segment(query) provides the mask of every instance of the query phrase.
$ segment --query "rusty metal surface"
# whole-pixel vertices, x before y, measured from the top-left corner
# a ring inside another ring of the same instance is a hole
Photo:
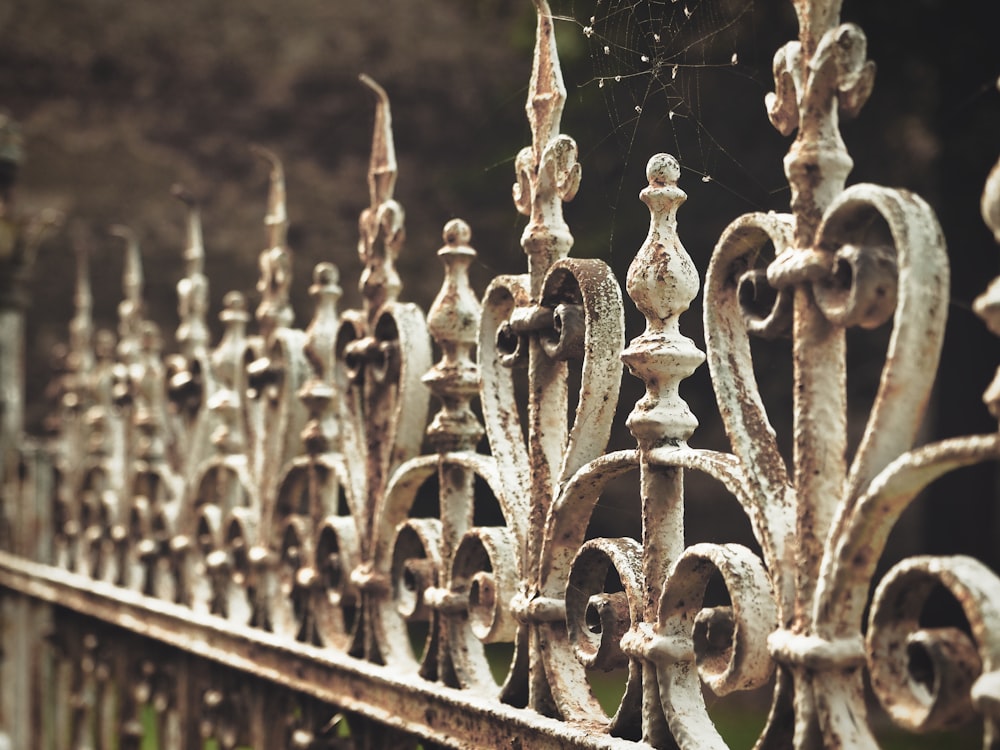
[[[337,706],[450,747],[542,747],[546,748],[599,747],[643,747],[631,742],[617,740],[535,715],[527,722],[522,711],[469,691],[442,689],[432,682],[416,681],[393,667],[373,665],[333,650],[295,642],[257,628],[235,625],[215,617],[195,614],[182,605],[149,599],[110,584],[95,584],[0,551],[0,581],[4,587],[42,601],[64,607],[151,640],[260,679],[309,694]],[[232,719],[243,724],[249,715],[235,715]]]
[[[4,551],[0,552],[1,637],[0,740],[16,747],[140,747],[148,709],[163,747],[338,747],[338,724],[348,722],[355,747],[416,746],[420,739],[451,747],[727,747],[708,707],[714,698],[772,686],[771,708],[757,748],[878,748],[866,701],[865,675],[890,719],[910,732],[950,728],[981,717],[987,748],[1000,741],[1000,577],[971,558],[922,556],[904,560],[876,581],[881,552],[900,515],[927,484],[954,469],[1000,458],[1000,434],[975,435],[914,447],[940,355],[950,285],[944,239],[931,209],[916,195],[875,185],[845,185],[852,163],[839,131],[839,116],[856,114],[873,90],[874,72],[861,28],[839,22],[839,1],[795,0],[801,36],[777,51],[767,115],[782,134],[796,137],[785,159],[791,212],[739,216],[722,232],[705,273],[705,353],[683,334],[682,316],[699,292],[699,272],[678,237],[681,165],[667,153],[650,158],[640,199],[650,208],[649,230],[621,287],[604,262],[571,257],[573,238],[561,208],[582,186],[576,143],[560,129],[566,97],[548,2],[534,0],[539,25],[526,109],[533,140],[515,158],[514,205],[524,216],[525,272],[495,277],[480,300],[469,284],[473,230],[458,218],[443,228],[443,287],[427,314],[404,301],[396,263],[405,239],[404,209],[393,197],[398,174],[388,93],[363,75],[376,100],[366,207],[359,218],[361,308],[340,312],[341,277],[331,262],[312,270],[313,317],[304,329],[293,328],[284,167],[276,154],[258,148],[270,180],[256,311],[238,291],[225,296],[222,337],[213,348],[208,332],[208,281],[197,200],[178,187],[189,225],[178,297],[177,355],[163,359],[162,333],[145,315],[140,248],[126,227],[115,228],[126,252],[118,337],[94,332],[86,244],[77,242],[78,277],[68,356],[59,380],[58,431],[43,450],[20,448],[20,311],[6,285],[0,291]],[[707,473],[734,495],[760,548],[685,541],[685,473]],[[892,330],[871,413],[857,448],[847,452],[846,330],[885,326]],[[794,374],[792,456],[783,457],[759,389],[751,352],[752,337],[791,337]],[[683,380],[707,361],[731,453],[689,448],[698,420],[678,392]],[[638,484],[639,538],[604,538],[587,532],[605,488],[630,474]],[[934,588],[946,589],[961,609],[969,628],[923,628],[919,615]],[[1000,164],[983,193],[982,216],[1000,239]],[[622,696],[609,711],[597,698],[592,678],[609,670],[621,675]],[[998,279],[975,302],[976,312],[1000,335]],[[636,447],[607,453],[612,420],[625,413]],[[20,245],[2,258],[16,279],[35,236],[18,223]],[[635,405],[618,405],[624,365],[646,388]],[[626,343],[623,310],[632,302],[645,319],[645,331]],[[983,398],[993,415],[1000,413],[1000,373]],[[726,604],[705,604],[717,584],[726,592]]]

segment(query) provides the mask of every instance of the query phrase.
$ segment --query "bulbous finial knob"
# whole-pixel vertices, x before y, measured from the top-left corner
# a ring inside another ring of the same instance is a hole
[[[422,378],[443,404],[427,431],[438,450],[473,450],[482,434],[482,427],[469,405],[478,390],[479,380],[478,369],[472,358],[472,349],[476,341],[481,307],[469,283],[468,270],[477,253],[470,245],[471,229],[462,219],[453,219],[445,225],[443,233],[444,246],[437,252],[445,267],[445,280],[428,314],[428,328],[442,352],[441,360]]]
[[[696,296],[699,288],[698,274],[677,233],[676,212],[687,196],[677,185],[681,167],[673,156],[660,153],[649,159],[646,172],[650,184],[640,192],[640,199],[650,208],[650,228],[646,239],[629,268],[626,283],[627,292],[647,320],[646,331],[631,342],[621,356],[633,375],[645,381],[647,391],[628,417],[627,424],[642,449],[685,442],[697,427],[697,420],[678,393],[679,384],[704,361],[704,355],[690,339],[680,333],[678,319]]]
[[[310,293],[316,301],[315,315],[307,330],[304,351],[314,372],[303,385],[298,394],[309,412],[309,420],[301,436],[308,452],[315,454],[326,451],[337,436],[337,425],[330,408],[336,394],[334,382],[338,321],[336,305],[342,293],[339,283],[339,271],[332,263],[322,262],[315,267]]]

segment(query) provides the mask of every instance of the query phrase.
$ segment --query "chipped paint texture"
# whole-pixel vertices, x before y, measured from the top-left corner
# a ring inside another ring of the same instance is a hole
[[[898,727],[920,733],[982,720],[985,747],[1000,745],[1000,577],[972,558],[920,556],[902,561],[877,580],[879,558],[896,521],[926,484],[954,469],[1000,458],[1000,436],[991,432],[914,447],[942,347],[949,282],[944,239],[931,209],[917,195],[868,184],[845,186],[852,162],[840,134],[838,117],[856,114],[873,90],[874,74],[861,28],[839,22],[839,1],[794,0],[801,35],[777,51],[766,114],[792,142],[784,163],[791,192],[790,211],[740,215],[722,232],[707,268],[697,269],[678,236],[683,166],[667,153],[650,158],[640,199],[650,208],[649,230],[621,286],[603,261],[574,258],[563,206],[582,186],[576,143],[560,129],[566,97],[548,2],[534,0],[538,26],[526,111],[532,139],[515,158],[514,207],[525,216],[523,272],[497,276],[479,298],[469,283],[473,229],[454,218],[443,229],[441,290],[427,314],[406,301],[396,264],[405,236],[388,93],[362,75],[376,102],[366,207],[359,218],[360,308],[340,312],[341,278],[335,265],[321,262],[312,272],[312,320],[296,329],[288,294],[293,274],[283,167],[276,153],[257,148],[270,180],[256,310],[239,291],[225,295],[220,341],[210,342],[201,221],[196,200],[180,187],[189,225],[178,296],[177,354],[164,358],[160,330],[146,318],[139,242],[124,226],[113,231],[126,242],[118,336],[94,331],[86,241],[75,239],[78,274],[68,356],[57,378],[54,434],[43,449],[20,447],[20,279],[36,236],[3,212],[4,236],[16,239],[0,258],[2,485],[0,746],[143,748],[151,730],[162,747],[338,748],[344,720],[357,747],[589,747],[726,748],[709,708],[714,697],[770,688],[772,705],[756,748],[877,748],[865,684]],[[731,492],[748,519],[758,548],[685,540],[685,477],[690,471],[709,475]],[[857,449],[847,452],[845,331],[882,326],[892,328],[874,402]],[[751,338],[791,337],[794,374],[792,455],[783,455],[755,378]],[[678,389],[706,360],[731,450],[719,453],[687,445],[699,423]],[[587,532],[604,490],[630,476],[642,524],[637,538],[604,538]],[[943,589],[958,602],[969,628],[925,627],[920,616],[932,592]],[[705,352],[684,334],[683,314],[698,295],[703,269]],[[1000,164],[983,192],[982,215],[1000,241]],[[994,280],[975,302],[976,312],[1000,335],[1000,280]],[[591,679],[608,671],[624,686],[616,706],[601,705]],[[615,412],[634,436],[634,447],[607,452]],[[646,389],[636,404],[617,404],[625,367]],[[645,329],[626,344],[623,313],[631,303],[645,319]],[[1000,374],[983,395],[986,408],[1000,417]]]

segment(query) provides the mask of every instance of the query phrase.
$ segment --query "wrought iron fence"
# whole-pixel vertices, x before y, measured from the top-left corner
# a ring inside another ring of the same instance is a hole
[[[215,747],[727,747],[705,698],[763,689],[772,694],[758,747],[876,747],[867,685],[897,725],[918,733],[980,721],[985,747],[999,744],[1000,579],[983,564],[965,556],[909,558],[891,568],[869,596],[882,550],[897,518],[924,486],[955,468],[1000,458],[998,434],[974,435],[913,447],[936,372],[947,310],[949,261],[934,213],[917,195],[873,185],[844,186],[852,163],[838,131],[838,114],[859,111],[873,89],[863,31],[840,21],[838,1],[795,0],[801,37],[777,51],[768,113],[777,130],[796,137],[785,161],[792,213],[744,214],[724,230],[705,275],[705,353],[682,333],[681,316],[699,292],[699,274],[677,236],[680,167],[671,155],[655,154],[647,165],[650,228],[621,288],[603,261],[573,258],[562,207],[581,185],[576,144],[559,130],[565,94],[547,0],[537,0],[537,39],[527,107],[533,142],[517,155],[513,203],[529,219],[522,237],[528,270],[494,278],[480,301],[470,287],[471,230],[459,219],[444,226],[442,289],[427,314],[400,299],[404,209],[392,198],[397,174],[388,97],[370,78],[377,104],[369,176],[370,205],[360,216],[363,307],[340,313],[337,267],[323,262],[313,272],[314,318],[304,331],[291,327],[284,179],[279,158],[261,149],[271,169],[267,248],[260,256],[259,304],[252,314],[240,292],[225,297],[222,339],[211,346],[199,209],[191,199],[184,276],[178,285],[179,354],[164,358],[161,331],[145,317],[138,242],[122,227],[127,256],[118,340],[94,333],[86,253],[80,252],[69,358],[59,381],[58,433],[34,446],[21,441],[19,277],[38,232],[5,214],[2,332],[4,549],[0,554],[4,657],[0,699],[4,743],[14,748]],[[702,472],[724,484],[746,514],[758,547],[684,542],[684,474]],[[850,456],[846,430],[845,330],[885,325],[893,331],[865,435]],[[749,343],[752,336],[790,336],[794,363],[794,452],[783,457],[758,389]],[[677,387],[707,359],[731,454],[687,447],[697,423]],[[587,531],[604,488],[627,473],[639,477],[640,538],[604,538]],[[647,389],[626,418],[636,447],[606,453],[624,365]],[[940,587],[958,602],[968,627],[926,627],[920,618],[929,596]],[[995,168],[983,197],[983,215],[1000,240],[1000,171]],[[997,334],[1000,282],[994,280],[975,308]],[[632,303],[646,319],[645,332],[627,342],[622,311]],[[597,688],[604,672],[621,683],[611,706]],[[19,159],[16,135],[8,124],[3,160]],[[983,400],[999,416],[1000,381],[993,381]]]

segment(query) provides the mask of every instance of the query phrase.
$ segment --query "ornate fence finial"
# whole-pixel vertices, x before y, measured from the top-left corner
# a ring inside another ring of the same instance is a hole
[[[368,176],[370,199],[369,206],[362,212],[359,222],[359,256],[365,267],[359,283],[359,289],[364,297],[368,314],[373,316],[387,302],[397,301],[401,288],[401,280],[394,266],[405,236],[403,207],[393,199],[397,173],[389,98],[384,89],[367,75],[361,74],[360,81],[375,93],[377,101]]]
[[[682,444],[690,437],[699,422],[678,393],[678,385],[704,361],[704,354],[679,329],[679,317],[697,295],[699,284],[697,271],[677,236],[676,211],[686,199],[686,194],[677,185],[681,167],[673,156],[660,153],[649,159],[646,170],[649,185],[641,191],[640,197],[650,210],[650,228],[646,239],[629,268],[626,283],[627,292],[647,320],[645,332],[632,341],[621,357],[633,374],[646,382],[647,391],[628,417],[627,425],[644,450],[664,444]]]
[[[370,207],[374,209],[384,202],[393,199],[398,170],[395,153],[390,104],[387,93],[375,80],[365,74],[361,74],[358,79],[373,92],[377,98],[368,180],[370,197]]]
[[[560,134],[562,112],[566,97],[555,40],[552,15],[547,0],[535,0],[538,18],[535,52],[526,110],[532,133],[532,146],[520,150],[515,162],[517,181],[513,187],[513,198],[518,211],[530,217],[520,241],[529,259],[532,296],[540,294],[542,280],[552,263],[569,253],[573,239],[563,218],[561,202],[572,200],[580,184],[581,169],[577,159],[577,147],[572,138]]]
[[[144,279],[138,238],[134,231],[128,226],[117,224],[109,228],[110,235],[123,239],[126,243],[123,273],[123,299],[118,307],[119,323],[119,342],[118,346],[119,356],[124,364],[131,364],[136,358],[141,348],[140,329],[144,311],[143,290]]]
[[[566,99],[566,91],[562,76],[554,30],[552,13],[547,0],[535,0],[537,15],[536,44],[526,110],[533,136],[533,149],[536,167],[540,163],[544,149],[560,135],[561,118]]]
[[[432,336],[441,349],[442,358],[422,379],[441,402],[441,408],[427,430],[428,437],[439,452],[473,450],[483,434],[483,427],[469,405],[478,392],[479,382],[478,368],[470,355],[476,342],[481,307],[469,284],[468,270],[477,253],[469,244],[472,231],[462,219],[453,219],[445,225],[443,233],[445,244],[438,252],[446,271],[444,282],[429,312],[427,322]]]
[[[209,341],[209,334],[206,320],[208,305],[208,280],[204,273],[205,252],[203,243],[200,207],[194,195],[180,185],[175,185],[172,190],[173,195],[187,206],[187,243],[184,251],[185,275],[177,284],[179,326],[177,330],[176,337],[183,353],[189,360],[203,352]]]
[[[268,163],[271,169],[267,213],[265,219],[269,247],[260,253],[259,260],[260,278],[256,288],[261,294],[261,300],[255,314],[263,336],[266,340],[275,329],[291,326],[294,316],[289,300],[291,280],[291,258],[287,243],[287,229],[288,225],[284,173],[281,162],[275,153],[260,146],[252,146],[253,153]]]
[[[796,245],[803,249],[808,247],[825,209],[842,190],[853,163],[840,134],[838,110],[852,116],[857,113],[870,95],[874,81],[875,65],[866,59],[866,38],[861,29],[852,24],[838,25],[841,0],[794,0],[800,26],[800,38],[779,49],[774,58],[775,92],[766,97],[768,113],[773,124],[785,136],[798,129],[799,133],[785,159],[785,170],[792,192],[791,209],[796,218]]]
[[[317,454],[330,449],[337,437],[337,422],[332,413],[331,404],[336,397],[335,378],[336,339],[338,328],[337,304],[342,294],[337,266],[325,262],[317,265],[314,270],[313,281],[309,291],[316,301],[314,317],[306,332],[305,354],[313,368],[313,375],[305,383],[298,393],[309,412],[309,420],[302,434],[303,441],[309,454]]]

